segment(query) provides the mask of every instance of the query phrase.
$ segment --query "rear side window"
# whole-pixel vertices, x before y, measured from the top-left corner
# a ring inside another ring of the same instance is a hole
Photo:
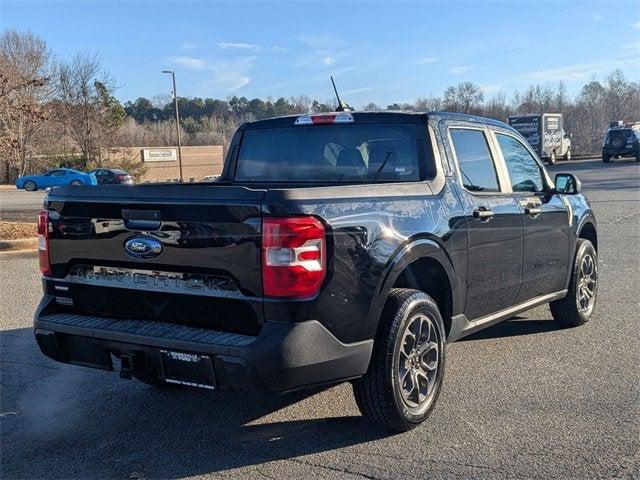
[[[544,185],[542,175],[541,167],[523,144],[513,137],[506,135],[497,133],[496,136],[506,164],[512,187],[513,192],[540,192],[544,190]]]
[[[467,190],[474,192],[500,192],[497,174],[495,167],[484,132],[479,130],[461,129],[451,129],[450,134],[461,174],[463,185]]]
[[[423,154],[416,135],[416,124],[362,124],[299,126],[279,128],[248,130],[244,133],[238,157],[235,177],[236,181],[263,182],[393,182],[416,181],[421,180],[420,165]]]

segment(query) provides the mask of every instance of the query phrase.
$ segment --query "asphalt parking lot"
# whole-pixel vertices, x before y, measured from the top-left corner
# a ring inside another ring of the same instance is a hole
[[[449,346],[448,369],[438,405],[426,424],[410,433],[392,436],[372,428],[359,416],[348,383],[319,391],[264,397],[248,394],[157,388],[119,378],[116,374],[60,364],[45,358],[35,346],[30,320],[41,294],[36,254],[0,254],[1,434],[1,477],[6,478],[183,478],[194,477],[261,478],[640,478],[640,261],[638,255],[640,227],[640,164],[627,160],[605,165],[597,160],[555,165],[552,171],[569,171],[578,175],[598,217],[600,277],[598,305],[590,323],[578,329],[557,330],[546,305]]]
[[[14,188],[2,188],[0,191],[0,220],[11,221],[35,221],[37,213],[41,206],[46,193],[45,191],[28,192],[23,190],[18,190]]]

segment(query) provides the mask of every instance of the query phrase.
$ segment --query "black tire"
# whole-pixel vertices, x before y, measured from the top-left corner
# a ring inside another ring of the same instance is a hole
[[[568,292],[564,298],[550,303],[551,312],[553,317],[558,324],[563,327],[574,327],[582,325],[588,322],[592,314],[595,307],[597,296],[597,254],[595,248],[589,240],[583,239],[578,239]],[[587,261],[587,257],[591,257],[592,265],[591,275],[588,280],[584,273],[589,269],[584,267]],[[589,296],[589,300],[586,306],[583,300],[585,295]],[[587,283],[589,287],[586,291],[584,289]]]
[[[564,161],[570,161],[571,159],[571,150],[569,147],[566,152],[563,158],[564,158]]]
[[[24,183],[24,188],[27,192],[28,191],[32,192],[37,190],[37,186],[35,183],[35,182],[29,180]]]
[[[602,159],[603,162],[605,163],[609,163],[610,161],[610,156],[605,154],[603,154]]]
[[[556,155],[555,151],[552,151],[547,161],[548,165],[554,165],[556,162]]]
[[[409,289],[392,289],[382,314],[368,370],[364,376],[352,382],[356,402],[363,415],[374,424],[396,432],[403,432],[414,428],[427,419],[437,401],[444,375],[446,347],[444,324],[437,304],[425,292]],[[411,404],[414,390],[417,395],[415,405]],[[427,333],[419,331],[425,328],[429,329]],[[401,375],[405,378],[401,386]],[[420,399],[424,387],[424,398]],[[417,336],[412,328],[418,329]],[[410,379],[411,389],[407,388]],[[411,354],[406,353],[411,348]]]
[[[78,186],[83,185],[83,182],[79,180],[76,179],[76,180],[71,181],[70,184],[72,186]]]

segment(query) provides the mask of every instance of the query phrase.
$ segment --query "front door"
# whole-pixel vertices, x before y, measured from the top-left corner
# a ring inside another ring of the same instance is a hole
[[[520,207],[512,194],[505,190],[504,175],[499,175],[496,162],[488,141],[487,132],[484,128],[472,126],[449,127],[449,132],[460,179],[460,196],[465,206],[468,246],[468,262],[467,292],[465,314],[469,320],[474,320],[512,306],[515,302],[521,286],[521,278],[523,251],[523,219]]]
[[[513,195],[521,208],[524,228],[524,250],[522,287],[517,299],[517,303],[539,296],[563,290],[571,259],[570,248],[570,233],[568,209],[560,195],[551,193],[550,186],[543,167],[524,144],[514,136],[505,132],[495,132],[495,137],[506,166]]]

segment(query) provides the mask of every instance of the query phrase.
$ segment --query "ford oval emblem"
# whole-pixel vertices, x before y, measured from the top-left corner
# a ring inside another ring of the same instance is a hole
[[[136,236],[127,240],[124,245],[124,249],[126,254],[132,257],[142,259],[149,259],[158,256],[162,251],[162,245],[158,240],[144,236]]]

